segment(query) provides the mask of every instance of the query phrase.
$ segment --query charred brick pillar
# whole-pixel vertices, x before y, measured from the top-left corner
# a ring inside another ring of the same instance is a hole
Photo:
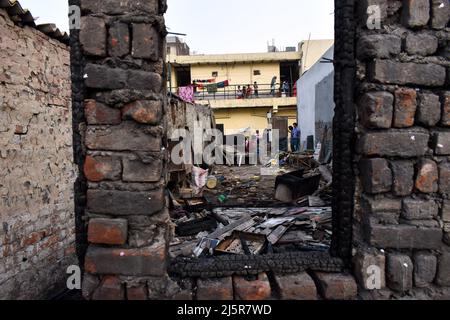
[[[81,170],[77,195],[79,228],[80,253],[84,261],[83,295],[88,299],[136,299],[159,298],[157,294],[163,294],[166,278],[168,240],[170,236],[169,218],[164,195],[166,159],[165,119],[166,95],[164,72],[164,47],[166,31],[163,17],[167,3],[163,0],[105,0],[101,1],[81,0],[68,2],[81,8],[80,30],[72,30],[72,76],[74,89],[75,147],[77,162]]]
[[[415,292],[423,288],[450,287],[450,229],[449,218],[450,202],[450,93],[449,89],[450,63],[450,32],[449,28],[450,4],[447,0],[406,0],[402,1],[360,0],[354,11],[356,23],[355,45],[356,51],[356,85],[354,89],[355,149],[353,156],[353,168],[356,176],[353,224],[353,247],[355,272],[361,287],[366,289],[385,288],[398,293]]]

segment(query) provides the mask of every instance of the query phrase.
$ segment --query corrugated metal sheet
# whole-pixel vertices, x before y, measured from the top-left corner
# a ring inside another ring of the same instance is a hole
[[[55,24],[46,24],[36,25],[35,20],[30,11],[22,7],[18,0],[0,0],[0,8],[5,9],[12,21],[18,25],[25,26],[29,26],[35,28],[40,31],[52,38],[60,41],[65,44],[69,44],[69,35],[65,32],[63,32],[57,28]]]

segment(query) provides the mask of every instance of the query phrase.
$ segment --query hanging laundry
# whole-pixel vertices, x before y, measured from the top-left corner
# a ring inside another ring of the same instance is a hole
[[[193,83],[214,83],[215,81],[215,79],[209,79],[205,80],[194,80]]]
[[[209,84],[207,87],[208,94],[215,94],[217,92],[218,86],[217,84]]]
[[[179,87],[178,90],[178,95],[182,100],[190,103],[194,103],[194,86],[190,85],[190,86],[183,87]]]
[[[230,81],[226,80],[225,81],[217,83],[217,88],[224,88],[228,86],[229,86],[229,82]]]

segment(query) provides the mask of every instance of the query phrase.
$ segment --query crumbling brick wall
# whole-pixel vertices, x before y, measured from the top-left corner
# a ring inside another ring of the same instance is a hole
[[[167,182],[167,134],[166,113],[167,103],[164,73],[164,47],[166,31],[163,18],[166,7],[165,1],[120,1],[114,0],[100,1],[83,0],[69,2],[80,7],[82,14],[80,31],[71,33],[72,39],[73,78],[79,86],[74,92],[74,100],[78,109],[76,116],[79,122],[80,146],[82,166],[86,180],[86,205],[83,218],[86,224],[88,246],[84,261],[83,295],[88,299],[131,299],[160,298],[170,291],[171,282],[167,278],[167,249],[171,228],[164,190]],[[85,197],[80,191],[79,198]]]
[[[409,291],[419,297],[448,294],[450,266],[448,233],[449,187],[449,59],[448,0],[336,0],[335,94],[336,114],[333,124],[334,166],[333,240],[331,253],[347,262],[351,258],[362,298],[387,298],[393,293],[399,295]],[[163,17],[167,5],[164,0],[132,1],[106,0],[102,1],[70,0],[70,4],[82,6],[81,31],[72,33],[72,75],[75,85],[73,100],[76,120],[77,162],[84,170],[77,199],[87,228],[88,248],[84,265],[83,294],[88,299],[130,299],[191,298],[192,281],[188,278],[184,283],[186,290],[169,280],[166,273],[168,240],[171,231],[164,192],[167,168],[167,109],[164,85],[164,57],[163,48],[165,32]],[[381,15],[381,29],[369,29],[367,11],[370,5],[378,5]],[[341,275],[326,274],[339,288]],[[379,281],[382,289],[365,296],[365,289],[373,289]],[[352,278],[345,276],[352,293],[356,290]],[[206,270],[213,276],[222,272]],[[307,257],[317,263],[313,254]],[[308,282],[300,279],[302,288]],[[224,280],[230,288],[230,278]]]
[[[74,222],[73,182],[76,175],[73,164],[69,51],[66,45],[50,38],[34,28],[16,26],[4,10],[0,10],[0,227],[0,299],[8,299],[43,298],[65,288],[66,267],[76,263],[74,245],[75,241]]]
[[[450,30],[448,26],[450,15],[450,3],[446,0],[407,0],[401,1],[365,0],[358,1],[356,38],[357,68],[355,95],[356,141],[354,160],[357,179],[356,184],[354,222],[355,271],[361,288],[371,289],[373,283],[368,266],[377,266],[381,272],[381,286],[386,289],[371,297],[388,297],[391,291],[401,294],[410,291],[420,297],[421,293],[442,293],[442,288],[450,286],[450,134],[450,60]],[[367,21],[374,22],[374,18],[365,14],[371,4],[380,10],[381,28],[368,28]]]

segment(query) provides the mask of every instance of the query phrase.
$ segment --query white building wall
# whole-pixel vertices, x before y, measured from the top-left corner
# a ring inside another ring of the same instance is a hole
[[[298,109],[298,123],[301,130],[301,137],[302,149],[306,148],[307,136],[315,136],[316,108],[316,92],[317,84],[321,82],[325,78],[335,71],[332,63],[320,63],[324,58],[333,59],[334,53],[334,45],[322,56],[324,57],[320,59],[297,81]],[[328,92],[324,92],[324,94],[332,95],[334,91],[330,90]]]

